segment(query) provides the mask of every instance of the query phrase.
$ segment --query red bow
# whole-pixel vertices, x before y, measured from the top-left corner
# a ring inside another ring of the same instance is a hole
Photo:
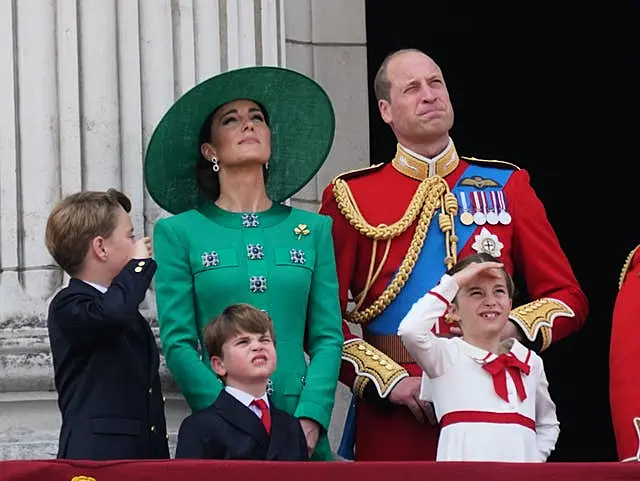
[[[484,364],[482,367],[492,375],[495,392],[503,399],[508,402],[507,384],[506,373],[509,373],[515,385],[517,393],[522,402],[527,398],[522,377],[521,372],[527,375],[530,373],[530,366],[510,354],[502,354],[498,356],[493,360]]]

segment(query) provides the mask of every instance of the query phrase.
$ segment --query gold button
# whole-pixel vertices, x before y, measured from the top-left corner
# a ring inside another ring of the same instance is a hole
[[[150,429],[152,433],[155,433],[156,431],[156,426],[154,425],[152,425]]]
[[[142,268],[141,267],[137,267],[133,270],[137,273],[141,272],[142,270]]]
[[[138,264],[138,266],[142,267],[143,266],[146,264],[145,261],[140,261]]]

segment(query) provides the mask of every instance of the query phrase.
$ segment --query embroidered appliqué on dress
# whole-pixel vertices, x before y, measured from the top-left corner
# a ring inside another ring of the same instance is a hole
[[[247,214],[242,214],[242,222],[244,227],[249,228],[257,227],[259,226],[259,222],[258,215],[253,213],[245,213]]]
[[[203,267],[214,267],[218,265],[219,263],[219,257],[217,253],[218,252],[212,251],[210,252],[203,252],[202,257],[202,263]]]
[[[267,380],[266,387],[266,393],[268,396],[272,396],[273,394],[274,389],[273,388],[273,383],[271,379],[270,378]]]
[[[290,261],[296,264],[305,264],[306,261],[304,252],[300,249],[292,249],[288,252],[290,253]]]
[[[267,289],[267,282],[265,276],[250,276],[250,288],[251,292],[256,293],[264,293]]]
[[[259,244],[249,244],[247,247],[247,255],[249,260],[259,260],[263,259],[264,255],[263,245]]]

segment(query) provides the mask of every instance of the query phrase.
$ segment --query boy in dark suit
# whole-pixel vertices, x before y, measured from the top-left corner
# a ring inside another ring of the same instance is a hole
[[[49,306],[48,327],[58,401],[62,418],[57,458],[99,460],[169,458],[164,407],[159,375],[159,353],[150,326],[138,310],[156,270],[149,237],[134,241],[132,224],[128,213],[131,207],[129,199],[121,192],[111,189],[105,192],[81,192],[66,197],[51,211],[46,228],[46,247],[57,263],[71,278],[68,285],[55,295]]]
[[[276,365],[275,337],[272,323],[268,314],[247,304],[235,304],[228,307],[216,318],[207,324],[204,333],[204,341],[212,369],[226,386],[211,406],[188,416],[181,424],[176,451],[176,458],[296,461],[308,459],[308,447],[299,420],[290,414],[275,407],[267,394],[267,385]]]

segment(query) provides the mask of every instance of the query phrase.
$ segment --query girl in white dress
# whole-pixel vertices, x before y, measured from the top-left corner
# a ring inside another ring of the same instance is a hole
[[[542,359],[514,338],[502,340],[501,334],[509,318],[514,290],[513,280],[496,259],[489,254],[479,253],[462,259],[440,279],[439,284],[417,301],[400,324],[398,332],[408,350],[430,379],[434,409],[441,427],[436,461],[545,462],[555,445],[560,432],[554,404],[550,396]],[[458,338],[441,338],[431,332],[438,319],[446,315],[451,320],[459,323],[463,336]]]

